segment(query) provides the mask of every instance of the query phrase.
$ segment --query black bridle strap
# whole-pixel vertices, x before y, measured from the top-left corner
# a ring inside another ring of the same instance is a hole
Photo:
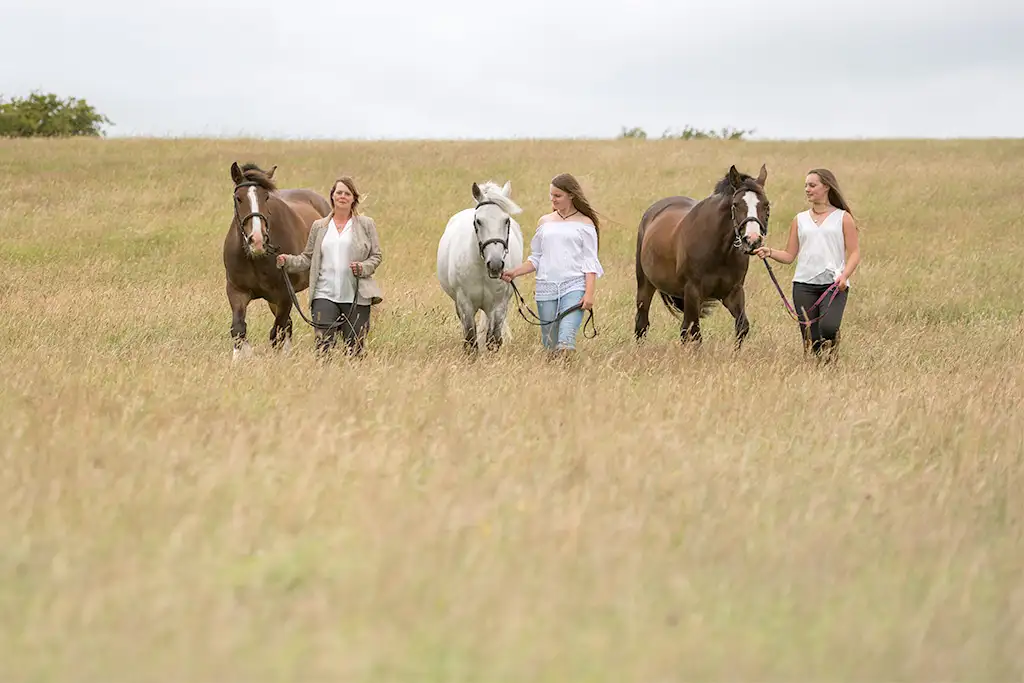
[[[506,238],[503,240],[499,238],[492,238],[486,241],[480,242],[478,232],[477,235],[479,251],[482,259],[484,254],[484,249],[489,245],[493,243],[501,245],[506,255],[509,249],[508,244],[510,237],[510,232],[511,228],[509,224],[506,234]],[[474,215],[476,210],[485,205],[493,205],[501,207],[497,202],[490,200],[486,200],[478,203],[474,209]],[[476,234],[476,222],[474,217],[474,231]]]
[[[234,202],[234,215],[242,240],[243,248],[248,254],[250,250],[248,244],[249,237],[244,231],[244,224],[253,218],[258,217],[262,219],[266,228],[267,238],[265,248],[265,252],[269,255],[276,255],[277,251],[276,247],[272,243],[270,237],[270,222],[267,216],[262,213],[257,211],[248,213],[244,217],[240,217],[238,210],[238,202]],[[233,192],[237,192],[238,189],[245,187],[260,187],[260,183],[253,181],[245,181],[234,186]]]

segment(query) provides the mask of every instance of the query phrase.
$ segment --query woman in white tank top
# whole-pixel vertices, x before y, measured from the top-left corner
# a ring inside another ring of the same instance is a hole
[[[825,350],[825,361],[833,359],[839,340],[839,330],[849,293],[850,279],[860,262],[858,231],[852,214],[833,173],[826,169],[812,169],[805,178],[805,196],[811,208],[796,215],[791,223],[786,250],[777,250],[764,246],[754,252],[761,258],[771,258],[785,265],[797,261],[793,279],[793,305],[803,321],[824,315],[809,325],[799,325],[805,349],[820,357]],[[814,304],[835,283],[839,291],[829,306],[829,295],[820,306],[827,307],[823,312]]]

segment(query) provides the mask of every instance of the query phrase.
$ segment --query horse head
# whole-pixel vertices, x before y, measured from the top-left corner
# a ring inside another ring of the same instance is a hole
[[[500,277],[509,248],[509,240],[511,232],[511,215],[521,213],[522,209],[511,200],[511,184],[509,180],[500,189],[494,182],[487,182],[479,186],[475,181],[472,186],[472,195],[477,204],[474,210],[473,224],[480,255],[486,267],[488,276],[493,279]]]
[[[762,165],[758,177],[754,178],[740,172],[732,164],[722,185],[723,193],[731,193],[730,214],[735,246],[748,254],[751,253],[762,245],[767,234],[770,211],[770,204],[764,189],[767,173],[766,165]]]
[[[242,245],[247,255],[254,259],[274,253],[275,247],[271,242],[269,201],[271,195],[277,188],[272,178],[277,166],[273,166],[269,171],[264,171],[254,164],[246,164],[240,168],[237,162],[233,162],[230,169],[231,177],[235,185],[233,193],[234,219],[241,234]]]

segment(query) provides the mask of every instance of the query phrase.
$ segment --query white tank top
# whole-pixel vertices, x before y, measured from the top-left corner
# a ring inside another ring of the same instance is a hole
[[[836,209],[823,220],[820,225],[815,224],[810,215],[810,210],[797,214],[797,225],[799,244],[797,263],[792,281],[809,284],[831,284],[837,275],[845,269],[845,241],[843,231],[844,210]]]

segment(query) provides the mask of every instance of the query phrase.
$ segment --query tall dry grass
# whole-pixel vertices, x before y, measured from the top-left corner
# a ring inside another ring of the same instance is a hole
[[[306,143],[117,140],[0,142],[0,383],[0,669],[5,680],[865,680],[1019,680],[1024,673],[1022,297],[1020,293],[1023,145],[1020,141],[794,143],[635,141],[420,143]],[[797,333],[759,262],[751,265],[748,294],[753,330],[740,355],[731,349],[732,320],[721,307],[705,323],[702,349],[680,349],[677,324],[660,305],[653,309],[650,340],[640,349],[631,341],[635,221],[650,202],[666,194],[706,195],[731,163],[754,173],[764,161],[773,209],[770,243],[778,246],[801,203],[803,173],[816,165],[835,170],[862,223],[863,264],[853,280],[840,365],[821,369],[803,361]],[[355,175],[382,234],[386,301],[374,313],[368,358],[314,363],[311,333],[296,316],[296,346],[289,357],[275,356],[266,342],[271,317],[262,301],[250,306],[249,331],[257,352],[251,363],[232,367],[220,250],[231,213],[229,165],[234,160],[276,164],[282,184],[322,189],[342,171]],[[568,366],[544,361],[535,329],[513,318],[514,338],[499,354],[470,361],[461,356],[459,323],[434,278],[435,244],[449,215],[469,204],[471,181],[511,179],[529,240],[546,205],[547,181],[565,169],[576,174],[605,217],[596,310],[599,337],[580,341],[578,358]]]

